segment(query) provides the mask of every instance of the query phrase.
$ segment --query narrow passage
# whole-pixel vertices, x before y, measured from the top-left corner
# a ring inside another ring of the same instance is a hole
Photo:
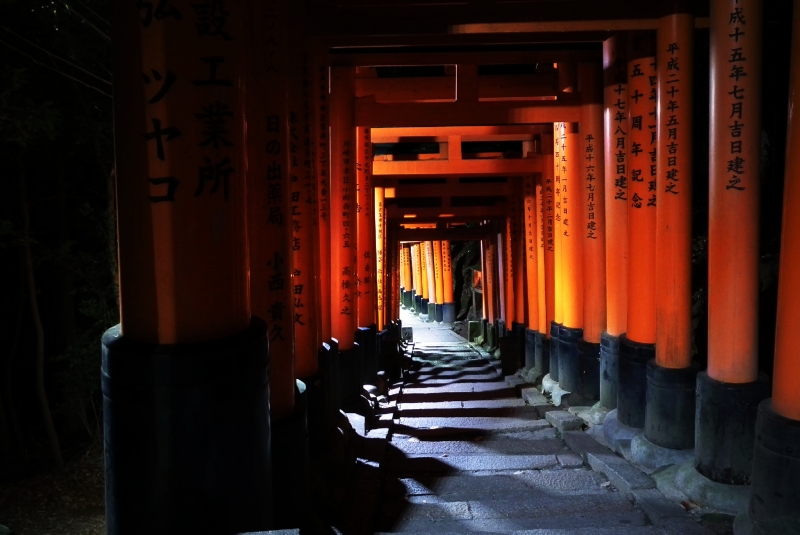
[[[530,535],[554,535],[585,534],[646,535],[687,533],[686,526],[656,526],[626,492],[620,492],[604,474],[593,470],[563,442],[556,429],[534,407],[526,404],[515,387],[503,377],[499,362],[479,347],[470,345],[446,326],[419,322],[416,318],[408,322],[414,325],[413,353],[406,378],[398,398],[390,440],[381,465],[383,476],[382,495],[378,501],[375,530],[379,532],[430,533],[461,533],[468,532],[511,533],[525,531]],[[695,524],[698,530],[688,529],[692,533],[712,533]]]

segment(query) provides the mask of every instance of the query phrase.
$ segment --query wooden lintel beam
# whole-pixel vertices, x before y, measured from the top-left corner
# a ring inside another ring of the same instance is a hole
[[[627,18],[623,19],[587,20],[566,20],[552,21],[518,22],[476,23],[452,25],[449,32],[456,34],[529,33],[548,32],[572,32],[595,31],[613,32],[643,30],[657,30],[659,25],[659,18]],[[705,17],[697,17],[695,21],[695,28],[701,29],[709,27],[709,19]]]
[[[431,241],[438,240],[461,241],[477,241],[492,235],[491,226],[476,226],[474,227],[439,228],[423,229],[410,229],[398,228],[396,235],[398,241]]]
[[[454,196],[465,197],[507,196],[513,193],[510,183],[461,183],[453,182],[446,184],[403,184],[403,181],[398,181],[396,186],[390,186],[395,188],[395,198],[443,197],[449,197]]]
[[[406,103],[396,103],[388,104],[378,103],[372,98],[356,98],[356,125],[373,127],[454,126],[551,123],[556,122],[578,122],[580,118],[580,106],[574,97],[559,96],[556,101],[519,102],[515,101],[493,102]]]
[[[396,220],[401,220],[407,223],[415,223],[430,219],[446,222],[467,217],[473,220],[491,219],[498,217],[505,217],[508,209],[505,203],[498,203],[492,206],[467,207],[401,208],[395,205],[386,206],[387,214],[387,219]],[[412,214],[414,217],[404,217]]]
[[[543,171],[541,157],[536,154],[529,158],[511,159],[482,159],[450,160],[421,160],[373,161],[373,176],[402,176],[406,175],[423,176],[493,176],[526,175]]]
[[[506,126],[479,126],[446,127],[396,128],[372,128],[372,143],[430,142],[447,143],[450,135],[461,135],[462,141],[532,141],[536,135],[542,133],[540,126],[524,125],[510,125]]]
[[[330,64],[336,66],[392,66],[431,65],[451,65],[470,62],[479,65],[527,64],[550,63],[573,63],[603,60],[601,48],[582,50],[561,50],[545,49],[538,51],[512,51],[495,52],[491,51],[467,52],[405,52],[395,47],[375,48],[365,52],[362,48],[353,49],[352,53],[347,49],[337,50],[329,56]],[[471,34],[464,34],[453,38],[462,40],[473,38]],[[410,39],[406,36],[398,36],[399,44]]]

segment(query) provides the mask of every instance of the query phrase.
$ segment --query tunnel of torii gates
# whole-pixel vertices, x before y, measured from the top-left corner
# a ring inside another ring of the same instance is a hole
[[[108,533],[246,532],[301,522],[308,459],[326,458],[340,410],[357,404],[363,385],[398,379],[400,371],[401,306],[435,321],[453,322],[460,296],[455,296],[450,242],[480,242],[483,323],[487,339],[514,338],[518,364],[612,410],[624,426],[644,429],[645,439],[662,448],[694,451],[697,471],[714,482],[751,485],[750,520],[800,514],[800,365],[791,328],[800,321],[800,123],[792,112],[800,103],[800,33],[795,9],[774,378],[759,376],[757,349],[758,233],[762,12],[756,0],[712,0],[709,17],[669,12],[650,19],[589,21],[569,34],[579,42],[582,30],[596,46],[495,51],[381,53],[375,49],[332,50],[310,35],[302,3],[231,1],[200,5],[184,0],[115,3],[115,110],[121,322],[102,337]],[[694,31],[710,31],[708,367],[702,371],[692,361],[690,307]],[[441,76],[384,77],[381,68],[440,66]],[[492,75],[488,66],[527,65]],[[421,143],[435,149],[420,152],[405,150]]]

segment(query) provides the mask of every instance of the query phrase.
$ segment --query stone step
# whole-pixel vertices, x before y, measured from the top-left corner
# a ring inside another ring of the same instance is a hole
[[[387,472],[406,475],[421,474],[453,474],[457,472],[487,472],[503,470],[526,470],[549,469],[558,467],[559,463],[556,455],[531,455],[527,454],[511,455],[451,454],[445,453],[434,456],[428,455],[404,454],[397,449],[388,450],[380,468]]]
[[[449,417],[406,417],[402,415],[394,422],[402,427],[396,430],[400,433],[405,433],[404,428],[414,428],[419,430],[451,428],[460,429],[473,429],[490,431],[511,430],[538,430],[549,426],[550,424],[544,420],[539,419],[537,411],[524,407],[497,409],[497,411],[505,411],[503,418],[497,418],[489,416]]]
[[[471,501],[494,497],[494,499],[505,496],[515,500],[521,497],[518,493],[542,497],[559,493],[570,495],[574,493],[609,493],[611,488],[607,479],[601,474],[586,469],[558,470],[524,470],[486,475],[462,475],[437,477],[429,476],[401,479],[397,489],[408,497],[435,496],[442,501]]]
[[[446,441],[423,441],[411,436],[408,440],[393,440],[392,446],[409,455],[458,454],[495,454],[499,455],[532,454],[540,455],[545,454],[557,454],[566,453],[570,451],[561,440],[553,438],[546,438],[529,441],[515,440],[511,439],[489,438],[483,435],[479,435],[470,440]]]
[[[608,535],[650,535],[661,534],[659,530],[631,531],[623,531],[635,527],[645,528],[647,522],[641,511],[634,509],[626,511],[598,512],[579,511],[577,505],[572,514],[562,515],[545,514],[544,516],[507,518],[500,517],[486,518],[442,518],[434,513],[432,518],[423,516],[399,519],[390,530],[395,533],[438,533],[451,532],[458,533],[473,532],[506,533],[524,532],[528,534],[562,535],[576,533],[588,535],[598,533],[601,528],[612,528],[604,533]],[[453,507],[452,511],[457,512],[460,510]],[[469,512],[470,504],[466,504],[467,510]],[[583,527],[583,531],[574,531]],[[432,507],[431,512],[438,511]],[[555,530],[549,532],[540,530]]]
[[[596,527],[572,528],[553,528],[531,529],[508,531],[480,531],[484,535],[596,535],[663,535],[663,532],[652,526],[634,526],[630,527],[600,528]],[[460,535],[466,531],[440,531],[427,531],[405,532],[419,535]],[[379,533],[376,535],[388,535],[385,533]]]

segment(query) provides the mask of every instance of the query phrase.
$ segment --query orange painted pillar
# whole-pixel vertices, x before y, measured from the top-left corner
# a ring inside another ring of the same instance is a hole
[[[331,308],[332,336],[338,340],[340,351],[353,350],[357,315],[355,254],[357,242],[356,228],[356,178],[355,168],[356,150],[354,118],[355,73],[353,68],[331,68],[330,116],[331,156],[330,220],[331,228],[330,242],[331,246]]]
[[[514,215],[512,229],[513,243],[513,261],[515,304],[515,322],[521,330],[519,335],[524,343],[524,330],[526,327],[526,296],[525,288],[527,280],[525,267],[526,263],[526,249],[524,211],[524,199],[522,183],[522,176],[516,179],[516,186],[518,198],[514,203]]]
[[[796,328],[800,321],[800,305],[797,300],[800,293],[800,123],[796,115],[800,100],[800,3],[794,2],[785,175],[782,222],[781,246],[772,398],[761,403],[759,409],[753,465],[752,494],[748,513],[751,520],[757,522],[779,518],[798,520],[799,515],[796,498],[800,493],[800,460],[797,456],[798,434],[800,427],[800,362],[797,357]],[[755,7],[745,1],[743,9]]]
[[[426,301],[422,305],[421,312],[427,314],[427,304],[430,299],[429,290],[428,265],[427,267],[428,262],[427,247],[426,242],[420,242],[419,246],[420,270],[420,284],[422,292],[422,299]]]
[[[270,376],[270,409],[273,420],[281,420],[292,414],[295,404],[296,365],[294,352],[293,305],[291,267],[293,262],[291,216],[291,177],[289,155],[286,144],[289,124],[286,75],[286,61],[287,36],[278,30],[269,42],[265,41],[260,48],[265,54],[270,52],[276,71],[275,76],[267,76],[256,63],[250,66],[250,84],[247,93],[246,117],[265,117],[260,121],[247,121],[247,206],[250,267],[250,299],[254,315],[265,318],[268,324],[271,361]],[[261,99],[254,96],[263,92]]]
[[[251,78],[253,62],[239,60],[245,42],[262,51],[264,42],[249,25],[244,2],[228,6],[229,30],[241,40],[225,39],[226,33],[203,35],[196,28],[190,3],[141,4],[117,1],[111,5],[114,42],[114,127],[117,182],[121,325],[110,328],[102,338],[102,369],[109,533],[203,531],[210,523],[225,532],[237,532],[242,525],[269,530],[270,520],[265,504],[271,500],[269,378],[270,357],[265,337],[269,310],[258,302],[258,318],[251,317],[247,232],[248,146],[257,136],[260,142],[251,162],[263,180],[268,168],[266,112],[258,126],[245,137],[244,120],[257,106],[241,89],[280,85],[280,80]],[[239,504],[235,520],[221,508],[208,511],[207,501]],[[161,459],[183,458],[184,464],[165,470]],[[221,383],[231,387],[224,399],[213,394]],[[279,355],[272,351],[273,361],[291,362],[291,354]],[[268,265],[254,266],[265,280]],[[282,191],[278,205],[283,208],[289,191]],[[278,106],[285,106],[285,98],[275,94]],[[288,286],[288,270],[278,274]],[[208,441],[216,448],[197,448]],[[239,441],[244,435],[249,441],[244,448]]]
[[[441,241],[433,241],[434,273],[436,292],[435,320],[441,322],[442,318],[443,292],[442,254]]]
[[[596,63],[578,63],[578,76],[581,99],[580,144],[579,158],[581,186],[582,222],[583,273],[584,285],[583,334],[578,344],[579,378],[578,393],[586,399],[596,400],[600,398],[600,348],[601,334],[606,328],[606,269],[605,246],[605,159],[603,139],[604,133],[604,116],[602,74],[601,65]]]
[[[418,295],[418,288],[419,280],[418,273],[419,269],[418,262],[418,244],[414,244],[410,246],[409,250],[411,266],[411,288],[413,292],[412,297],[411,310],[415,312],[417,308],[416,301],[416,295]]]
[[[427,312],[428,314],[428,321],[433,321],[435,316],[436,290],[435,271],[433,247],[433,243],[429,241],[424,242],[425,256],[425,265],[427,277],[428,305],[429,304]],[[433,303],[433,307],[429,306]]]
[[[541,138],[543,166],[542,183],[543,221],[542,231],[544,246],[544,267],[543,271],[545,300],[545,327],[542,332],[546,340],[548,352],[547,358],[543,360],[543,374],[546,367],[549,372],[549,349],[550,327],[555,318],[555,250],[556,228],[554,200],[555,177],[554,150],[554,136],[550,134],[543,134]]]
[[[421,251],[422,247],[420,242],[413,246],[414,270],[415,279],[414,282],[414,286],[416,294],[414,310],[418,315],[422,308],[421,303],[423,292],[423,279],[422,275],[423,271],[422,266],[422,256]]]
[[[710,424],[696,428],[696,463],[698,471],[714,481],[749,483],[752,472],[755,492],[757,474],[753,456],[759,403],[769,395],[769,385],[758,374],[759,227],[761,132],[761,109],[762,3],[750,0],[714,1],[710,3],[709,216],[708,239],[708,369],[697,378],[697,418]]]
[[[496,246],[491,240],[487,240],[485,248],[484,269],[484,290],[486,301],[486,317],[490,325],[494,325],[496,318],[495,275],[496,253]]]
[[[563,258],[563,243],[562,171],[562,164],[566,164],[566,123],[554,123],[554,179],[553,196],[554,218],[554,318],[550,325],[550,379],[559,382],[560,328],[563,323],[564,297],[563,292],[564,275],[562,262]]]
[[[711,70],[711,110],[709,177],[709,301],[708,376],[720,382],[747,383],[757,380],[759,263],[759,167],[761,148],[761,64],[760,60],[762,47],[760,31],[761,11],[760,2],[737,3],[732,2],[711,2],[717,19],[712,19]],[[730,16],[737,8],[742,9],[744,24],[736,16],[734,24],[729,24]]]
[[[386,290],[386,282],[385,257],[386,253],[385,246],[385,216],[384,212],[385,192],[383,187],[375,187],[374,195],[375,219],[375,244],[376,256],[377,328],[379,332],[385,328]],[[405,287],[407,291],[410,286],[410,253],[408,248],[404,248],[405,257],[404,261],[405,269]]]
[[[524,236],[523,234],[525,275],[527,286],[526,290],[527,316],[526,328],[532,331],[538,331],[540,327],[539,323],[540,293],[539,289],[540,275],[540,263],[542,236],[540,232],[541,226],[539,219],[541,213],[540,200],[541,182],[536,180],[533,175],[528,175],[522,178],[523,192],[523,210]]]
[[[620,338],[618,409],[617,416],[624,425],[640,428],[644,426],[645,408],[646,372],[647,361],[654,356],[655,328],[655,251],[657,127],[656,120],[656,76],[654,50],[654,36],[649,32],[630,32],[628,46],[628,107],[629,111],[628,154],[628,212],[629,228],[628,261],[628,297],[627,330]]]
[[[537,181],[533,175],[522,176],[523,198],[524,236],[523,234],[525,276],[527,285],[526,291],[527,303],[527,320],[525,333],[524,362],[524,367],[528,369],[536,369],[536,374],[541,377],[541,368],[536,368],[536,334],[541,335],[540,310],[544,303],[544,292],[540,293],[541,271],[543,260],[541,225],[539,218],[541,214],[541,180]]]
[[[488,319],[487,299],[486,298],[487,294],[486,281],[486,240],[482,239],[480,242],[481,264],[481,298],[482,306],[481,310],[483,319]]]
[[[329,103],[329,93],[330,75],[329,68],[321,58],[313,57],[311,93],[315,106],[315,117],[313,133],[315,140],[316,167],[318,220],[318,248],[317,267],[320,283],[319,315],[320,329],[320,340],[326,341],[331,339],[331,285],[326,282],[331,280],[331,266],[329,261],[331,253],[330,190],[331,186],[330,122]]]
[[[456,319],[456,313],[454,299],[454,286],[452,270],[451,246],[448,240],[441,241],[442,259],[443,287],[443,304],[442,323],[453,323]]]
[[[514,290],[515,286],[514,277],[515,279],[513,256],[514,228],[514,216],[513,199],[511,202],[512,206],[509,210],[510,214],[506,216],[504,238],[503,242],[504,248],[504,256],[502,265],[504,280],[504,311],[505,328],[510,331],[515,319],[516,312]]]
[[[311,127],[312,122],[310,85],[308,77],[309,67],[308,53],[300,46],[292,46],[290,54],[289,101],[289,120],[284,136],[284,146],[290,148],[289,168],[291,199],[291,233],[292,267],[291,271],[292,303],[291,319],[294,331],[295,346],[294,350],[296,375],[301,378],[310,378],[318,372],[319,349],[323,341],[320,337],[318,317],[318,302],[321,282],[316,268],[318,263],[316,256],[319,239],[317,227],[317,182],[314,172]]]
[[[390,310],[391,314],[391,321],[395,321],[400,319],[400,312],[399,273],[399,242],[397,241],[395,233],[396,227],[388,232],[387,238],[387,247],[390,247],[392,252],[392,279],[388,285],[392,292],[392,297]]]
[[[356,193],[357,199],[356,212],[358,245],[357,264],[357,302],[358,306],[357,325],[361,327],[367,327],[375,322],[374,257],[373,251],[375,242],[374,233],[374,195],[372,181],[372,146],[370,128],[358,127],[356,134]]]
[[[658,198],[656,210],[656,331],[655,360],[647,364],[647,405],[645,419],[645,438],[659,446],[674,449],[689,449],[695,445],[695,385],[698,368],[692,366],[691,355],[691,235],[693,51],[694,17],[690,13],[669,14],[660,19],[657,35],[657,67],[658,137],[656,182]]]
[[[619,338],[627,329],[628,241],[628,212],[627,137],[629,128],[626,39],[615,35],[603,42],[604,96],[604,140],[605,174],[604,191],[605,195],[606,271],[606,332],[601,334],[601,346],[600,401],[603,407],[612,410],[617,407],[618,368],[619,354]]]
[[[559,336],[559,381],[561,388],[571,392],[577,392],[579,379],[578,342],[582,335],[584,312],[583,244],[584,228],[583,220],[584,204],[584,188],[581,179],[581,169],[583,162],[581,156],[581,141],[578,123],[566,123],[566,140],[562,147],[561,188],[562,228],[562,265],[563,281],[562,285],[563,313],[563,321]]]
[[[550,348],[549,327],[553,312],[552,303],[552,254],[550,250],[552,241],[552,191],[548,200],[546,189],[552,190],[552,163],[552,139],[539,144],[543,153],[543,173],[536,178],[536,195],[538,206],[538,230],[537,235],[539,244],[538,261],[538,326],[534,341],[534,357],[537,373],[541,378],[549,372]],[[550,261],[546,260],[549,255]],[[550,268],[548,272],[548,263]]]

